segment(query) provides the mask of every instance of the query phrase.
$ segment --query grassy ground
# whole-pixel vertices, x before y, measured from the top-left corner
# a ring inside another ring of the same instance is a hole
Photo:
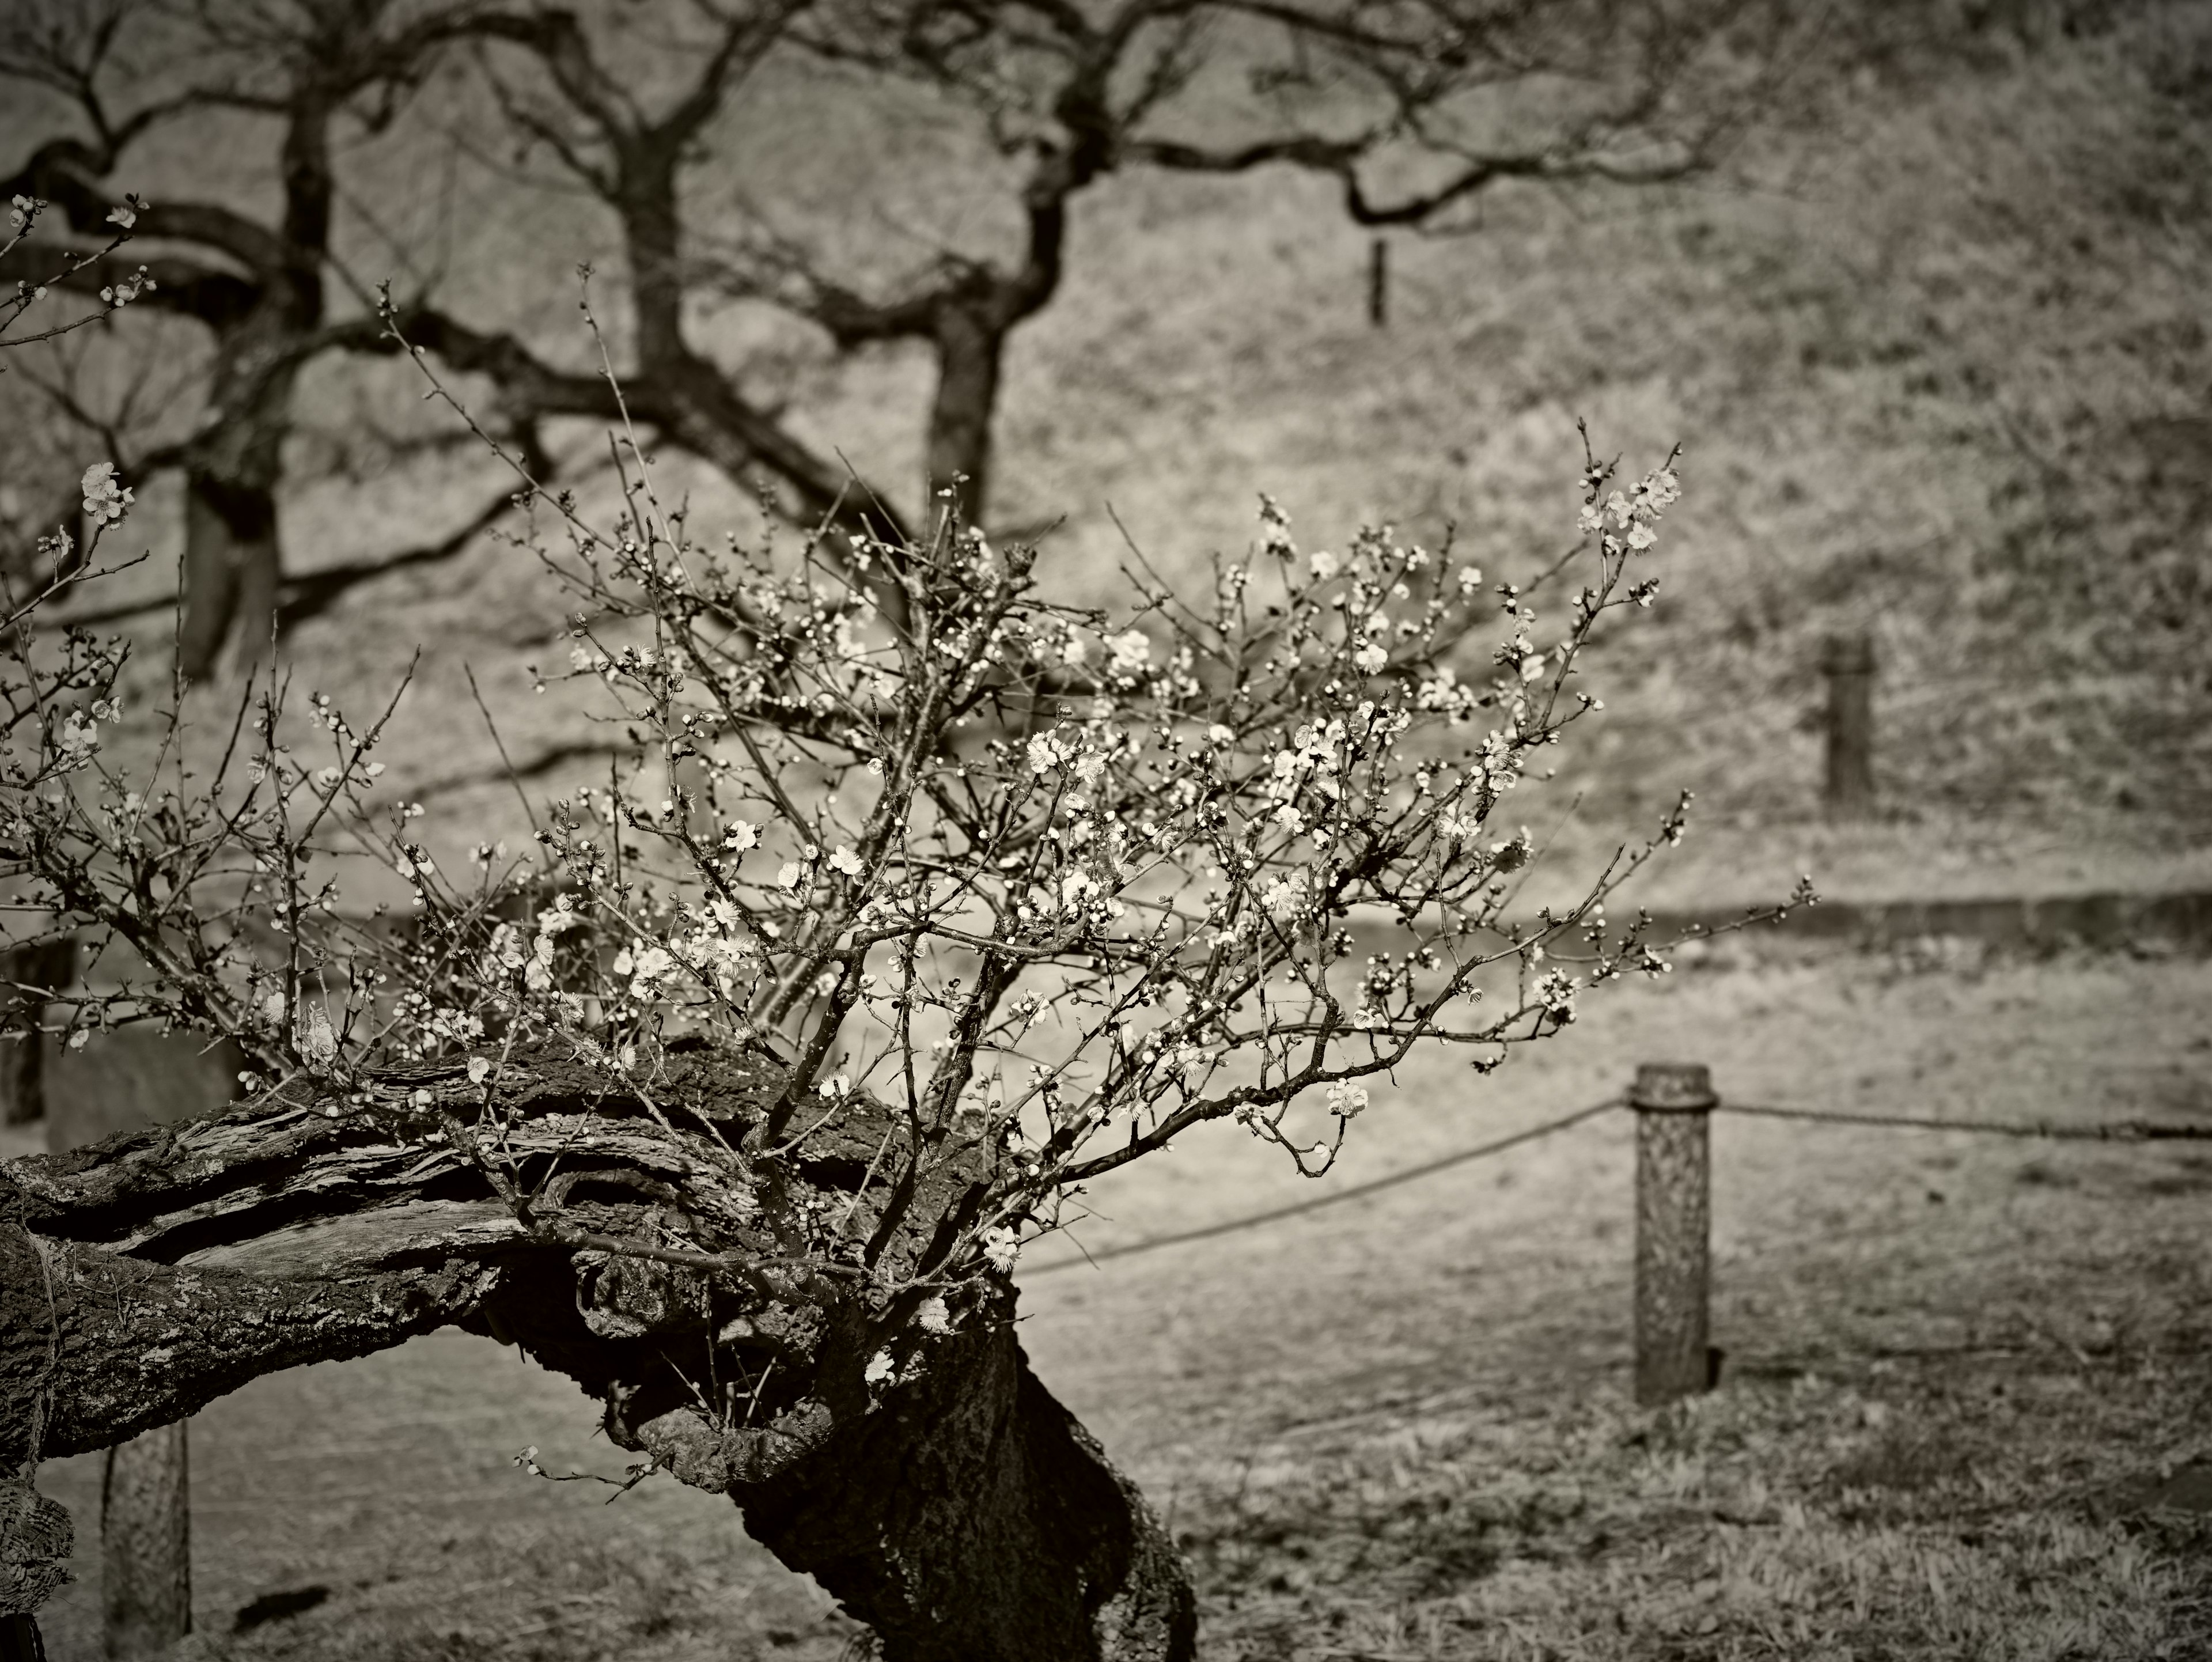
[[[1674,1411],[1638,1411],[1625,1397],[1632,1128],[1620,1117],[1317,1215],[1085,1269],[1070,1245],[1038,1246],[1024,1269],[1025,1342],[1042,1373],[1167,1512],[1200,1579],[1207,1658],[1667,1659],[2189,1659],[2212,1653],[2212,1524],[2174,1502],[2212,1486],[2212,1267],[2202,1238],[2212,1156],[2191,1146],[2048,1145],[1960,1133],[1856,1130],[1722,1117],[1715,1124],[1716,1340],[1729,1354],[1723,1391]],[[619,1471],[582,1402],[491,1344],[445,1336],[372,1361],[275,1377],[212,1407],[195,1422],[196,1549],[202,1627],[240,1659],[832,1657],[853,1635],[820,1596],[744,1541],[726,1505],[659,1482],[604,1507],[604,1488],[526,1479],[507,1457],[534,1442],[549,1468]],[[1425,1063],[1376,1102],[1336,1184],[1397,1169],[1615,1093],[1639,1060],[1695,1057],[1734,1099],[2002,1118],[2155,1117],[2212,1124],[2212,965],[2197,961],[1778,955],[1733,947],[1660,989],[1625,989],[1555,1047],[1479,1088],[1443,1060]],[[1092,1251],[1317,1193],[1224,1129],[1109,1180],[1076,1236]],[[94,1655],[91,1556],[49,1621],[62,1659]],[[92,1528],[97,1469],[85,1459],[49,1465],[41,1480]],[[229,1631],[257,1598],[320,1586],[312,1609]]]

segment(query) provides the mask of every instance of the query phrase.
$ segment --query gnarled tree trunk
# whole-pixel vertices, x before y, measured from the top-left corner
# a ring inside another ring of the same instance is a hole
[[[911,1662],[1056,1662],[1056,1659],[1187,1659],[1194,1649],[1194,1600],[1179,1558],[1141,1496],[1030,1372],[1012,1330],[1015,1289],[993,1270],[942,1276],[944,1249],[978,1202],[994,1153],[979,1139],[904,1158],[904,1123],[864,1104],[810,1132],[781,1158],[743,1154],[778,1077],[753,1061],[696,1051],[672,1057],[647,1108],[584,1062],[539,1056],[489,1105],[456,1067],[350,1082],[375,1108],[302,1081],[216,1118],[120,1135],[93,1148],[0,1168],[0,1471],[114,1443],[181,1417],[255,1376],[307,1361],[356,1357],[453,1324],[515,1343],[605,1403],[608,1434],[696,1486],[731,1495],[756,1536],[878,1631],[887,1658]],[[517,1185],[506,1200],[459,1147],[495,1119]]]

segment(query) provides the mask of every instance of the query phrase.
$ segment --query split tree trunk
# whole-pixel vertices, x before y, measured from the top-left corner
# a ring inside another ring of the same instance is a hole
[[[991,485],[992,430],[1008,326],[984,302],[966,307],[956,302],[946,306],[939,318],[935,341],[938,380],[928,421],[927,466],[931,498],[925,509],[925,525],[933,521],[939,503],[939,492],[951,491],[951,502],[965,525],[984,526]]]
[[[732,1495],[757,1537],[876,1629],[890,1662],[1181,1662],[1194,1652],[1194,1600],[1180,1560],[1143,1498],[1030,1371],[1013,1336],[1014,1288],[986,1268],[945,1282],[933,1268],[954,1225],[973,1214],[996,1154],[980,1141],[951,1145],[896,1179],[897,1123],[869,1108],[805,1136],[787,1160],[738,1156],[775,1077],[755,1062],[696,1053],[671,1058],[651,1113],[578,1062],[541,1057],[494,1106],[532,1201],[517,1213],[428,1124],[471,1123],[481,1095],[456,1068],[429,1068],[374,1082],[389,1112],[344,1109],[304,1081],[214,1119],[116,1136],[95,1148],[0,1168],[0,1471],[114,1443],[177,1420],[253,1377],[310,1361],[351,1359],[454,1324],[514,1342],[606,1404],[607,1434],[695,1486]],[[850,1261],[817,1238],[825,1220],[877,1245],[871,1276],[826,1269]],[[915,1319],[928,1288],[942,1288],[950,1322]],[[725,1381],[703,1404],[690,1381]]]
[[[203,679],[215,671],[226,642],[235,635],[240,665],[257,664],[270,648],[282,575],[276,500],[270,484],[227,479],[195,468],[186,476],[185,540],[182,576],[182,611],[177,647],[179,672],[188,679]]]
[[[187,679],[214,673],[227,642],[234,642],[233,655],[240,667],[252,667],[271,649],[283,570],[276,494],[283,476],[283,448],[298,368],[291,359],[303,324],[271,304],[220,338],[215,396],[222,414],[193,443],[185,464],[185,532],[177,664]]]
[[[961,1339],[957,1351],[843,1436],[832,1436],[802,1469],[764,1482],[732,1488],[750,1532],[791,1567],[808,1572],[876,1629],[887,1662],[981,1662],[984,1659],[1113,1659],[1115,1662],[1170,1662],[1194,1653],[1194,1602],[1178,1555],[1143,1496],[1033,1374],[1006,1319]]]

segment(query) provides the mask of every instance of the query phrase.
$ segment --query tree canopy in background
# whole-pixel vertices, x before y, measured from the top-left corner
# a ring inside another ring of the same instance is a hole
[[[101,347],[21,374],[132,480],[173,470],[185,481],[183,669],[204,676],[229,642],[250,661],[277,627],[313,614],[360,581],[453,555],[506,512],[506,490],[429,542],[302,577],[285,568],[280,524],[285,484],[317,464],[301,380],[317,360],[420,348],[488,387],[487,417],[542,483],[591,460],[549,443],[550,424],[615,416],[614,368],[628,415],[744,489],[771,488],[789,513],[896,533],[940,489],[988,521],[994,421],[1008,341],[1054,299],[1083,243],[1070,226],[1085,192],[1117,172],[1324,176],[1358,224],[1440,227],[1501,180],[1654,182],[1703,169],[1756,109],[1800,38],[1788,0],[1399,5],[1134,0],[1115,6],[674,0],[580,9],[342,0],[260,4],[111,0],[18,8],[0,35],[0,73],[38,95],[9,136],[25,152],[8,188],[52,202],[77,236],[96,236],[112,199],[149,167],[166,181],[140,228],[149,285]],[[860,478],[796,420],[784,367],[797,347],[848,357],[906,343],[927,355],[921,484]],[[612,254],[611,358],[596,364],[548,320],[542,267]],[[566,260],[549,261],[531,219],[550,203],[567,228]],[[88,297],[119,276],[95,261],[64,285]],[[40,281],[34,256],[21,251],[5,275]],[[397,317],[380,317],[374,297],[389,283]],[[190,166],[212,140],[223,167]],[[403,451],[425,436],[405,426],[389,436]]]

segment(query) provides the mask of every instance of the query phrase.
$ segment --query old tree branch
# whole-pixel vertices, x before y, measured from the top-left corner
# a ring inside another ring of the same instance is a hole
[[[141,1132],[0,1170],[0,1454],[9,1465],[105,1446],[189,1413],[256,1376],[308,1361],[358,1357],[449,1324],[512,1342],[604,1403],[609,1437],[692,1485],[732,1496],[752,1532],[795,1568],[812,1573],[883,1638],[887,1656],[926,1659],[1188,1655],[1192,1599],[1176,1556],[1140,1497],[1029,1372],[1012,1331],[1012,1288],[988,1263],[948,1262],[946,1246],[991,1181],[993,1152],[981,1141],[945,1141],[898,1186],[902,1213],[886,1219],[902,1123],[883,1110],[842,1112],[775,1154],[756,1136],[781,1081],[757,1060],[697,1050],[676,1056],[646,1089],[625,1091],[588,1057],[533,1055],[505,1073],[512,1088],[484,1089],[454,1066],[387,1074],[368,1083],[379,1109],[305,1079],[216,1119]],[[426,1154],[422,1126],[447,1128]],[[942,1315],[911,1319],[933,1297]]]
[[[0,1194],[0,1377],[10,1460],[94,1446],[179,1415],[261,1371],[374,1349],[452,1323],[517,1343],[603,1403],[610,1440],[740,1505],[755,1535],[835,1592],[898,1659],[1187,1657],[1194,1641],[1188,1580],[1145,1503],[1024,1369],[1007,1275],[1024,1237],[1054,1229],[1076,1186],[1207,1122],[1233,1120],[1316,1176],[1329,1169],[1375,1076],[1427,1041],[1467,1045],[1480,1072],[1564,1027],[1583,988],[1666,967],[1601,905],[1680,825],[1609,861],[1580,904],[1524,927],[1504,917],[1533,842],[1481,833],[1525,768],[1598,702],[1568,685],[1600,619],[1650,600],[1656,581],[1631,575],[1680,489],[1670,462],[1608,496],[1613,469],[1586,455],[1581,515],[1590,571],[1554,636],[1514,590],[1485,681],[1462,683],[1443,661],[1486,610],[1476,570],[1378,531],[1302,561],[1279,507],[1263,503],[1261,547],[1215,569],[1211,615],[1146,591],[1132,628],[1043,597],[1028,546],[997,549],[949,516],[921,548],[858,547],[841,575],[810,542],[788,561],[771,544],[701,556],[630,440],[619,535],[556,502],[571,559],[549,564],[575,606],[569,669],[636,747],[605,792],[554,798],[536,831],[543,860],[457,888],[398,814],[385,831],[364,794],[391,707],[359,728],[319,701],[338,758],[314,772],[277,746],[282,697],[268,694],[240,756],[187,802],[94,769],[123,654],[80,632],[0,682],[30,749],[6,761],[0,857],[61,922],[126,944],[154,979],[94,1003],[228,1034],[283,1087],[219,1119],[20,1166]],[[367,928],[314,874],[342,834],[413,886],[406,924]],[[1406,949],[1352,959],[1352,920],[1389,916]],[[1037,706],[1080,669],[1089,696],[1046,719]],[[0,1574],[21,1584],[24,1557],[0,1516]],[[872,600],[886,572],[910,604],[901,624]],[[615,637],[649,624],[651,654]]]

